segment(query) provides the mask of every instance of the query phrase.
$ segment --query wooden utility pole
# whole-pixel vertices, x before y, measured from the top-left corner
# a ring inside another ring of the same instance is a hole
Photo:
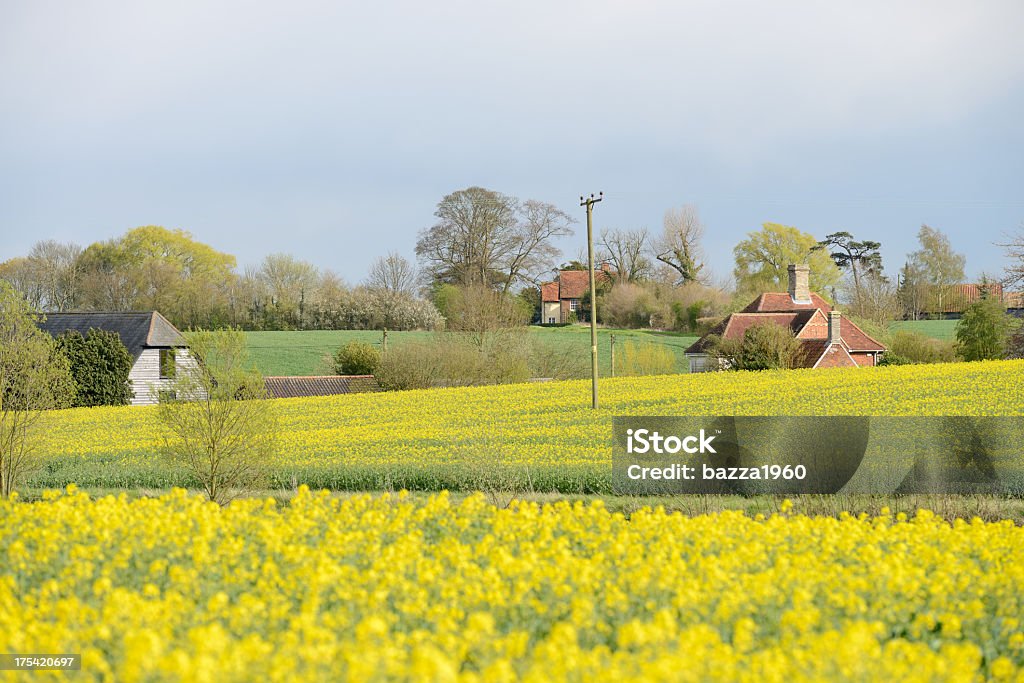
[[[603,200],[603,191],[595,198],[593,192],[589,198],[580,197],[580,205],[586,207],[587,218],[588,262],[590,293],[591,354],[592,366],[592,408],[596,410],[598,406],[598,370],[597,323],[596,287],[595,278],[593,240],[592,213],[593,205]]]

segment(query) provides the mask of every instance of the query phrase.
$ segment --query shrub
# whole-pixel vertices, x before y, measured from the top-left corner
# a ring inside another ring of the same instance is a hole
[[[26,300],[5,281],[0,280],[0,496],[9,497],[16,484],[41,465],[42,459],[36,447],[37,431],[43,410],[67,407],[74,399],[74,387],[67,358],[57,350],[54,341],[36,325],[37,317]]]
[[[769,322],[754,325],[745,331],[742,340],[724,340],[717,337],[711,344],[710,357],[724,361],[720,364],[723,369],[744,370],[788,369],[794,367],[800,351],[800,344],[789,328]]]
[[[69,360],[72,377],[76,386],[75,407],[89,407],[111,405],[127,405],[131,400],[133,393],[129,376],[134,360],[117,333],[91,328],[84,337],[77,331],[70,331],[57,338],[57,346]]]
[[[340,375],[374,375],[381,361],[381,352],[375,347],[369,344],[361,342],[351,342],[342,346],[334,357],[334,368],[336,373]]]
[[[952,343],[927,337],[918,333],[906,331],[899,331],[892,337],[888,351],[894,355],[902,357],[911,363],[930,363],[951,362],[955,361],[956,357]]]
[[[895,353],[890,350],[886,350],[881,356],[878,363],[879,366],[894,366],[911,364],[913,363],[910,359]]]
[[[617,328],[644,328],[650,326],[653,311],[653,298],[643,286],[628,282],[621,282],[615,284],[607,295],[599,301],[599,316],[602,322]]]
[[[166,454],[186,466],[200,482],[211,501],[223,505],[249,488],[263,482],[269,460],[274,453],[278,426],[274,401],[262,400],[268,398],[262,376],[250,366],[244,334],[238,330],[229,329],[215,332],[203,331],[190,332],[185,335],[191,355],[196,361],[194,371],[178,372],[168,388],[168,399],[158,403],[156,417],[165,429]]]
[[[445,320],[433,303],[404,293],[359,287],[349,291],[345,291],[332,299],[316,302],[310,316],[310,324],[317,329],[349,329],[358,330],[371,329],[408,330],[423,329],[430,330],[439,329]]]
[[[530,378],[534,346],[528,336],[520,334],[493,335],[481,346],[473,333],[444,333],[427,342],[401,344],[382,357],[375,376],[380,386],[386,390],[399,390],[418,389],[439,386],[463,386],[505,384],[525,381]]]
[[[632,376],[666,374],[672,374],[678,372],[676,358],[674,352],[666,346],[659,344],[639,344],[632,341],[627,341],[622,346],[621,352],[616,354],[615,363],[615,372],[617,376]]]

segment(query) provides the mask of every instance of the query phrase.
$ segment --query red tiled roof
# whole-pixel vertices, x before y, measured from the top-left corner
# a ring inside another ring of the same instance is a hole
[[[565,270],[567,271],[560,271],[558,280],[559,290],[558,299],[580,299],[589,291],[589,275],[588,271]],[[604,270],[597,270],[595,273],[595,282],[599,283],[609,278],[608,272]]]
[[[800,345],[798,353],[794,363],[794,367],[799,368],[813,368],[829,346],[827,339],[806,339],[800,341]]]
[[[559,283],[556,281],[541,284],[541,294],[543,302],[559,302]]]
[[[559,299],[575,299],[582,298],[589,288],[589,275],[587,271],[561,271],[559,274]]]
[[[840,323],[840,336],[843,341],[851,351],[870,351],[881,352],[886,350],[885,346],[865,333],[852,321],[843,316]]]
[[[322,396],[381,391],[380,387],[372,375],[358,375],[354,376],[317,376],[265,377],[265,385],[271,398],[284,398]]]
[[[958,284],[952,286],[944,293],[942,307],[927,311],[933,313],[961,313],[971,304],[982,298],[983,285],[977,284]],[[990,282],[987,286],[989,295],[1002,300],[1003,296],[1002,284]]]
[[[778,312],[787,312],[797,310],[807,310],[820,309],[827,313],[831,311],[833,307],[819,295],[811,292],[811,303],[795,303],[787,292],[771,292],[762,294],[741,311],[745,313]]]
[[[721,323],[687,349],[685,353],[701,353],[705,351],[709,343],[709,336],[715,335],[725,339],[742,339],[747,330],[755,325],[769,322],[789,328],[795,334],[815,315],[813,310],[771,313],[735,313],[730,315]]]
[[[842,367],[858,367],[857,363],[852,357],[845,347],[839,344],[834,344],[828,346],[811,367],[825,368]]]
[[[741,339],[747,330],[754,325],[767,321],[790,328],[796,335],[814,316],[817,309],[805,310],[798,311],[761,313],[750,313],[742,312],[732,314],[703,337],[686,349],[685,353],[704,353],[709,345],[709,336],[715,335],[725,339]],[[845,317],[840,317],[840,338],[850,351],[881,352],[885,350],[884,346],[865,333],[854,323]],[[824,337],[801,340],[802,345],[817,341],[825,342]],[[808,345],[808,349],[816,348]],[[813,367],[813,363],[805,367]]]

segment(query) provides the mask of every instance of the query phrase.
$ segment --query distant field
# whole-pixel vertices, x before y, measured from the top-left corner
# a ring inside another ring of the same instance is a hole
[[[897,321],[890,324],[890,329],[894,332],[903,330],[915,332],[930,337],[943,340],[950,341],[954,340],[956,328],[959,320],[919,320],[917,321]]]
[[[257,368],[266,376],[333,374],[329,358],[341,345],[355,340],[380,346],[383,335],[378,331],[290,331],[286,332],[247,332],[250,351]],[[663,344],[675,353],[678,363],[678,372],[687,372],[688,368],[684,354],[685,349],[695,341],[697,337],[646,330],[603,330],[599,331],[599,347],[600,373],[606,377],[610,368],[610,335],[614,334],[618,344],[627,341]],[[530,328],[530,333],[555,350],[578,349],[581,355],[589,357],[590,338],[587,326],[572,326],[561,328]],[[388,345],[400,345],[411,340],[422,340],[431,338],[430,332],[388,332]]]

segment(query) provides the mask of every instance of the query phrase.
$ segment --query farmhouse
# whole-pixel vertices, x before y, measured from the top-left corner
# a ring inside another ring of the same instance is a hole
[[[136,406],[157,403],[160,392],[165,390],[178,372],[187,371],[196,365],[190,356],[181,333],[158,311],[146,312],[86,313],[49,313],[39,327],[54,337],[73,330],[85,335],[91,328],[117,333],[135,361],[129,375],[134,393],[131,403]]]
[[[582,299],[589,290],[589,270],[561,270],[556,280],[541,284],[541,299],[542,303],[541,324],[553,324],[570,322],[572,314],[576,314],[578,321],[585,322],[586,314],[582,309]],[[595,270],[595,281],[599,284],[610,279],[610,274],[607,265],[602,265],[600,270]]]
[[[789,282],[788,292],[763,293],[740,312],[732,314],[686,350],[691,373],[715,370],[707,355],[713,336],[729,339],[742,339],[746,330],[757,324],[771,323],[789,328],[800,342],[801,348],[797,366],[807,368],[857,366],[875,366],[885,347],[865,333],[850,320],[844,317],[820,296],[809,289],[809,266],[803,264],[788,266]]]

